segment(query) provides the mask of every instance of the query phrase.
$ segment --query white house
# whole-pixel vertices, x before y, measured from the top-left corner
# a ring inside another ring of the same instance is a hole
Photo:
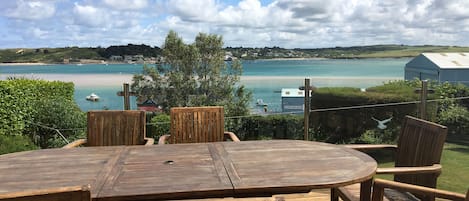
[[[422,80],[428,79],[429,80],[435,80],[441,82],[460,83],[464,84],[469,85],[469,53],[422,53],[407,63],[405,67],[405,80],[411,80],[416,78]]]

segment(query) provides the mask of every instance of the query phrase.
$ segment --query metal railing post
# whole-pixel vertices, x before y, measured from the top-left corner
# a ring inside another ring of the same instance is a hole
[[[310,106],[310,88],[311,90],[310,83],[310,79],[305,79],[305,83],[304,102],[304,140],[309,141],[309,124]]]
[[[427,109],[426,111],[427,106],[426,101],[427,103],[428,85],[428,80],[422,80],[421,83],[422,84],[420,92],[420,118],[425,120],[426,118],[426,117]]]

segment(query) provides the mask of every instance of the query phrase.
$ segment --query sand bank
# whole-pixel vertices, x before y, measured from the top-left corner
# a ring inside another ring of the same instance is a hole
[[[0,66],[27,66],[42,65],[55,65],[55,64],[39,63],[0,63]]]
[[[73,82],[77,86],[89,87],[92,86],[118,86],[124,83],[131,83],[133,75],[129,74],[71,74],[0,74],[0,79],[4,80],[5,79],[12,76],[17,77],[23,77],[31,79],[41,79],[51,81],[56,81]]]
[[[304,82],[305,78],[311,79],[311,83],[319,87],[326,86],[369,86],[382,84],[384,82],[392,80],[402,80],[401,77],[342,77],[339,76],[335,77],[315,77],[293,76],[241,76],[240,80],[242,84],[249,85],[265,85],[288,86],[301,86]],[[58,80],[56,81],[73,82],[77,87],[116,86],[120,86],[124,83],[131,83],[133,75],[131,74],[0,74],[0,79],[3,80],[9,77],[23,77],[33,79],[40,79],[52,81]]]

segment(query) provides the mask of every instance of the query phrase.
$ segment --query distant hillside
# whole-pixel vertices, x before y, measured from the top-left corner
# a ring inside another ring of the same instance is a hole
[[[48,48],[26,49],[8,49],[0,50],[0,63],[20,63],[25,62],[38,63],[63,63],[64,59],[78,60],[81,59],[94,59],[101,60],[105,59],[98,54],[100,48],[84,48],[73,47],[69,48]]]
[[[240,47],[226,47],[225,49],[228,55],[236,58],[247,59],[263,59],[286,58],[374,58],[410,57],[414,57],[423,52],[469,52],[469,47],[449,46],[433,46],[429,45],[419,46],[395,45],[375,45],[371,46],[338,47],[330,48],[300,49],[288,49],[277,47],[252,48]],[[77,47],[57,48],[19,49],[6,49],[0,50],[0,63],[42,62],[43,63],[63,63],[65,58],[71,62],[78,61],[83,59],[94,60],[106,60],[112,55],[142,55],[145,57],[156,57],[161,56],[162,50],[158,47],[151,47],[143,44],[139,45],[128,44],[123,46],[111,46],[107,48],[81,48]]]
[[[407,57],[414,57],[424,52],[469,52],[469,47],[447,46],[433,46],[429,45],[419,46],[393,45],[376,45],[374,46],[366,46],[344,47],[327,48],[319,49],[303,49],[302,52],[307,52],[311,54],[329,58],[372,58]]]

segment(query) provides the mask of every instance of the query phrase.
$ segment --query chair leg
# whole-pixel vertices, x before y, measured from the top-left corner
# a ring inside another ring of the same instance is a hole
[[[370,201],[371,199],[371,190],[373,181],[372,178],[361,183],[360,190],[360,201]]]
[[[337,189],[335,188],[331,188],[331,201],[337,201],[339,200],[339,196],[337,192]]]

